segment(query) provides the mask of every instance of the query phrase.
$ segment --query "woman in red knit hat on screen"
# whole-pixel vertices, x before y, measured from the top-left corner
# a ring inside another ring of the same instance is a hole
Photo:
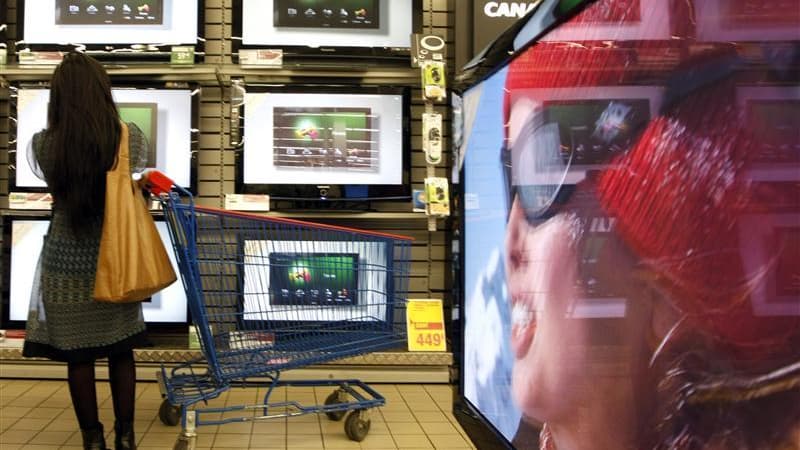
[[[789,125],[800,110],[795,56],[793,72],[772,60],[745,63],[742,48],[726,42],[693,46],[691,39],[616,41],[546,40],[533,45],[509,65],[506,82],[506,142],[502,151],[509,205],[505,259],[512,321],[511,344],[515,360],[512,376],[513,398],[524,416],[513,443],[518,448],[578,449],[800,449],[800,134]],[[592,5],[568,27],[597,20],[593,8],[612,3],[639,9],[639,2],[604,2]],[[628,33],[622,21],[604,25],[611,36]],[[759,94],[751,85],[771,86]]]

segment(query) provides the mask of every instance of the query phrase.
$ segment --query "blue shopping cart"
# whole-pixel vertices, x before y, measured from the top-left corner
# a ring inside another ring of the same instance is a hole
[[[195,206],[191,194],[159,173],[149,174],[149,189],[160,198],[190,309],[191,316],[198,333],[202,356],[169,369],[162,367],[157,376],[164,400],[158,414],[165,425],[182,425],[174,449],[194,449],[198,426],[274,419],[322,412],[334,421],[345,418],[344,429],[350,440],[362,441],[370,429],[369,409],[386,404],[383,396],[358,379],[281,381],[281,371],[399,346],[405,343],[405,300],[409,272],[411,239],[400,236]],[[199,409],[195,404],[216,398],[233,386],[266,386],[263,404]],[[330,387],[334,388],[322,404],[304,405],[292,400],[270,402],[271,395],[281,386]]]

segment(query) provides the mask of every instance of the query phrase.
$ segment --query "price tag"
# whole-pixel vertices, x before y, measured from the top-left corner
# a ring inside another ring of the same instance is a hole
[[[424,300],[409,300],[407,307],[407,325],[408,347],[408,351],[435,351],[442,352],[446,351],[444,320],[442,301],[435,299],[428,299]]]
[[[58,52],[20,51],[18,54],[18,60],[20,65],[57,65],[62,61],[63,57],[62,53]]]
[[[283,58],[283,53],[282,49],[240,49],[239,54],[239,58],[240,66],[245,67],[251,66],[281,68],[282,64]]]
[[[194,46],[171,46],[170,63],[172,65],[194,65]]]

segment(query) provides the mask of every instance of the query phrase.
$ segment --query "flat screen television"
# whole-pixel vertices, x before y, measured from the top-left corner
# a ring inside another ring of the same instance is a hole
[[[79,47],[98,59],[121,60],[136,60],[169,59],[171,45],[194,45],[196,57],[202,56],[204,39],[204,1],[156,0],[145,0],[127,1],[118,0],[99,2],[88,0],[42,0],[30,1],[18,0],[17,5],[18,36],[21,40],[17,46],[17,51],[28,49],[35,51],[67,51]]]
[[[2,315],[2,328],[21,329],[25,327],[35,274],[43,244],[43,240],[48,231],[50,221],[48,216],[3,215],[3,280],[1,313]],[[188,322],[188,307],[186,295],[180,279],[142,303],[144,320],[150,326],[163,331],[171,330],[185,332],[185,326]],[[156,220],[156,226],[175,270],[179,274],[166,223],[162,220]]]
[[[275,200],[358,200],[410,198],[409,167],[409,98],[407,89],[399,88],[351,86],[346,88],[293,86],[289,87],[248,86],[244,99],[243,146],[237,155],[236,192],[268,194]]]
[[[233,0],[233,50],[235,59],[240,49],[257,48],[280,48],[284,50],[284,58],[301,57],[331,57],[408,58],[411,34],[420,30],[421,9],[419,0]]]
[[[197,182],[197,133],[199,118],[199,90],[193,87],[177,88],[151,87],[141,85],[137,87],[116,87],[111,89],[122,120],[135,123],[144,133],[150,144],[146,167],[156,168],[167,174],[178,184],[196,192]],[[47,127],[47,111],[49,100],[49,89],[36,85],[16,85],[12,91],[12,112],[16,114],[11,123],[11,149],[10,192],[44,192],[46,188],[45,182],[36,176],[28,161],[29,145],[34,134]]]
[[[306,241],[251,239],[244,237],[239,244],[243,262],[238,282],[242,293],[241,316],[247,328],[254,328],[258,322],[269,321],[268,330],[285,323],[302,323],[309,324],[342,320],[354,320],[362,322],[373,322],[380,327],[392,322],[393,311],[387,307],[388,301],[387,292],[391,292],[390,283],[385,269],[390,263],[391,242],[358,242],[311,240]]]
[[[454,398],[454,414],[477,448],[543,449],[562,448],[663,448],[680,441],[706,447],[724,441],[728,447],[755,445],[771,448],[792,440],[800,417],[795,414],[784,429],[766,431],[759,426],[785,416],[784,404],[796,404],[797,389],[776,391],[757,399],[736,396],[736,402],[717,402],[731,379],[738,387],[796,364],[800,355],[800,290],[797,283],[800,257],[798,78],[789,76],[783,50],[797,45],[798,37],[786,33],[797,14],[784,15],[750,2],[695,1],[691,14],[661,15],[666,5],[648,0],[577,2],[545,0],[469,66],[461,87],[463,128],[456,153],[460,164],[460,319],[457,325],[458,388]],[[697,52],[692,34],[720,17],[708,7],[724,3],[729,13],[724,30],[707,49],[740,48],[737,41],[757,40],[764,59],[752,64],[746,52]],[[741,420],[743,410],[758,411],[759,420],[745,420],[732,436],[729,424]],[[756,345],[769,339],[776,347]],[[781,36],[793,42],[771,42]]]

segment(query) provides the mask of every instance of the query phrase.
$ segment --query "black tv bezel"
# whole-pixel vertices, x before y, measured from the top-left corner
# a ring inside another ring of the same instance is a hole
[[[190,90],[191,105],[190,158],[190,186],[183,186],[196,196],[198,190],[198,165],[200,110],[200,83],[192,82],[179,85],[151,82],[125,82],[115,83],[112,77],[112,89],[166,90]],[[8,192],[27,192],[44,193],[48,192],[46,187],[37,187],[17,186],[16,179],[16,163],[21,150],[17,148],[17,131],[16,120],[9,120],[9,145]],[[49,82],[15,82],[11,84],[13,90],[17,91],[21,89],[49,89]],[[15,96],[10,100],[12,117],[18,118]],[[23,155],[28,149],[22,149]]]
[[[582,0],[563,13],[557,10],[559,0],[545,0],[492,42],[462,69],[455,89],[461,96],[471,89],[476,88],[496,73],[509,65],[511,61],[523,53],[547,33],[556,28],[576,15],[596,0]],[[458,243],[460,271],[458,275],[462,289],[457,300],[461,313],[456,326],[458,334],[454,356],[459,373],[453,395],[453,415],[476,446],[482,449],[514,449],[513,444],[483,414],[465,395],[463,371],[466,351],[464,337],[466,330],[465,306],[467,301],[465,264],[466,236],[466,220],[461,220],[458,229],[461,236]],[[535,17],[541,20],[540,27],[533,38],[518,49],[513,49],[513,41],[516,36]],[[459,169],[458,195],[463,199],[466,193],[465,169],[463,165]],[[459,203],[459,217],[465,218],[465,201]]]
[[[316,85],[270,85],[248,84],[246,88],[247,92],[264,93],[306,93],[323,95],[327,94],[380,95],[401,95],[403,99],[402,114],[402,184],[388,184],[359,185],[343,184],[325,184],[328,195],[322,195],[320,184],[291,185],[287,184],[256,184],[244,182],[244,137],[246,133],[245,113],[244,109],[239,113],[241,143],[235,154],[235,192],[246,194],[268,194],[271,200],[297,202],[313,201],[315,207],[333,206],[334,202],[360,202],[400,200],[407,201],[411,199],[411,133],[410,122],[411,92],[410,87],[345,85],[330,86]],[[345,196],[345,188],[358,186],[366,186],[367,192],[366,196]],[[340,196],[331,195],[331,191],[340,192]],[[294,205],[302,210],[302,205]]]
[[[29,44],[24,42],[25,6],[26,0],[17,0],[17,42],[16,49],[17,53],[26,49],[35,52],[59,52],[82,51],[103,63],[130,62],[153,63],[169,61],[171,57],[171,47],[175,45],[193,45],[195,49],[194,58],[196,64],[203,61],[205,47],[205,0],[197,0],[198,5],[197,24],[197,34],[195,42],[176,44],[157,44],[127,43],[106,44],[102,43],[86,43],[63,44],[56,43],[40,44]]]
[[[11,258],[12,238],[12,226],[15,221],[23,220],[42,221],[51,221],[51,215],[49,211],[25,212],[18,210],[13,210],[2,213],[2,287],[0,301],[0,329],[25,329],[27,320],[10,320],[9,316],[11,299],[10,298]],[[189,307],[189,299],[187,295],[186,314],[186,320],[182,322],[145,322],[149,330],[168,334],[187,333],[187,326],[192,323]],[[153,214],[155,222],[165,222],[163,216]],[[172,252],[170,245],[167,251]],[[179,279],[176,283],[180,283]]]
[[[243,43],[242,37],[243,27],[243,0],[233,0],[232,9],[232,58],[234,63],[239,63],[239,50],[244,49],[255,49],[274,48],[283,50],[284,64],[296,61],[300,62],[307,61],[311,64],[316,60],[328,60],[332,62],[338,59],[356,59],[363,60],[360,64],[375,62],[407,62],[410,57],[411,47],[411,40],[408,47],[380,47],[358,46],[331,46],[321,45],[317,47],[302,45],[293,46],[262,44],[252,45]],[[422,0],[412,0],[412,33],[418,33],[422,31]]]
[[[7,19],[7,15],[8,17],[7,11],[8,7],[4,1],[3,3],[4,7],[0,7],[0,27],[5,26],[5,28],[0,28],[0,47],[6,48],[7,24],[8,26]]]

